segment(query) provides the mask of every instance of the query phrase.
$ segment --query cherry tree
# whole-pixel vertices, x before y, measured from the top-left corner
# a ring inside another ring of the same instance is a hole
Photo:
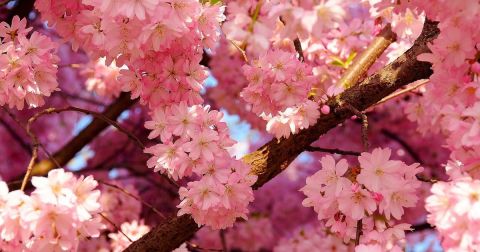
[[[2,152],[0,166],[0,251],[369,251],[410,251],[421,245],[429,251],[480,251],[480,77],[480,2],[476,0],[443,1],[345,0],[299,1],[271,0],[9,0],[0,2],[0,135]]]

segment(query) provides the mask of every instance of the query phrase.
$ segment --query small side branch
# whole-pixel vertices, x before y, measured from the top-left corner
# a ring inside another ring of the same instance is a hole
[[[124,233],[120,227],[118,227],[118,225],[111,220],[102,213],[99,213],[99,214],[102,218],[113,226],[118,231],[125,237],[126,237],[129,242],[132,243],[133,243],[133,241],[128,235]]]
[[[298,37],[294,40],[293,41],[295,49],[298,54],[298,58],[302,63],[304,60],[304,56],[302,47],[301,42]]]
[[[313,146],[309,146],[304,150],[311,152],[323,152],[333,154],[347,155],[356,156],[360,156],[360,153],[355,151],[351,151],[338,149],[333,149],[318,147]]]
[[[409,144],[396,134],[395,133],[390,131],[387,129],[382,129],[381,132],[382,134],[401,145],[413,159],[416,162],[422,165],[426,164],[424,162],[417,153],[413,149]]]
[[[434,227],[428,223],[426,222],[418,224],[415,225],[412,225],[411,230],[407,232],[413,233],[416,232],[418,232],[426,230],[430,230],[434,229]]]
[[[219,233],[222,245],[222,248],[224,252],[227,252],[228,250],[225,234],[225,229],[224,231],[223,229],[219,231]]]
[[[7,121],[6,121],[2,118],[0,118],[0,123],[9,133],[12,137],[14,139],[15,139],[26,152],[31,153],[33,151],[30,145],[24,141],[24,139],[10,126]]]
[[[134,199],[138,201],[144,205],[149,208],[158,215],[162,218],[165,219],[166,217],[160,211],[150,204],[144,201],[139,197],[120,187],[114,184],[109,183],[101,180],[98,180],[99,183],[104,185],[115,189]]]
[[[359,118],[361,119],[362,127],[362,142],[365,153],[369,148],[368,133],[368,119],[367,115],[363,112],[360,111],[351,105],[350,104],[346,104],[346,107],[351,111]]]
[[[49,108],[42,111],[36,114],[28,120],[27,128],[39,118],[44,115],[64,112],[69,111],[75,111],[85,113],[83,114],[91,115],[113,126],[129,138],[134,141],[139,148],[144,149],[145,145],[133,134],[126,129],[115,121],[111,119],[100,113],[80,108],[71,106],[64,108]]]

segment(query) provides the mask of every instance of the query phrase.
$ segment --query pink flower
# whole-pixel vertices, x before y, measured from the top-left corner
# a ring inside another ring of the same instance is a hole
[[[452,64],[457,67],[464,63],[465,59],[467,59],[474,51],[474,43],[470,37],[466,37],[462,35],[463,33],[461,30],[455,27],[448,27],[441,32],[434,45],[442,50],[445,62],[451,62],[448,64]]]
[[[343,176],[348,168],[348,162],[344,159],[340,160],[336,165],[335,161],[332,156],[328,155],[321,159],[322,169],[316,173],[311,177],[307,178],[307,186],[309,183],[319,183],[324,185],[323,190],[326,194],[331,195],[339,196],[343,190],[348,190],[351,184],[349,180]]]
[[[36,188],[33,194],[37,194],[42,202],[53,204],[63,205],[68,206],[72,206],[75,198],[76,197],[72,189],[76,181],[72,173],[65,172],[63,169],[56,169],[50,171],[47,177],[34,177],[30,180],[35,188]]]
[[[152,16],[154,12],[156,7],[160,0],[136,0],[130,1],[126,0],[128,1],[124,1],[123,5],[121,9],[121,13],[130,18],[136,16],[138,19],[143,20],[146,18],[147,14]]]
[[[162,142],[170,142],[172,137],[172,132],[168,129],[167,128],[167,116],[164,109],[158,108],[152,112],[152,121],[146,121],[145,124],[145,128],[152,130],[148,136],[149,139],[153,139],[159,136]]]
[[[384,214],[387,219],[390,219],[390,216],[392,216],[398,220],[400,220],[404,214],[404,207],[414,207],[418,201],[418,197],[416,196],[418,185],[415,185],[406,181],[402,181],[392,185],[388,188],[382,190],[383,199],[379,206],[379,211]]]
[[[98,201],[100,196],[100,190],[93,190],[97,187],[98,183],[92,176],[85,177],[81,176],[76,182],[73,188],[77,203],[76,206],[78,214],[80,221],[85,221],[90,219],[93,217],[92,214],[100,212],[101,206]]]
[[[17,16],[13,16],[11,27],[8,23],[4,22],[0,23],[0,37],[4,38],[3,39],[3,42],[15,41],[19,36],[25,37],[32,29],[31,27],[27,28],[26,27],[27,23],[27,19],[25,18],[21,19]]]
[[[217,133],[213,131],[205,129],[195,133],[192,137],[192,141],[188,142],[183,145],[184,150],[188,152],[190,157],[194,160],[200,158],[207,160],[205,161],[210,161],[214,159],[214,155],[219,152],[219,148],[217,142],[220,139]]]
[[[176,169],[178,165],[176,164],[179,162],[187,155],[184,151],[185,147],[184,141],[178,140],[177,141],[164,144],[158,144],[151,147],[144,149],[145,153],[148,153],[154,155],[147,162],[147,166],[150,168],[154,168],[154,172],[162,171],[162,173],[166,173],[174,179],[178,179],[184,176],[184,174],[179,174]]]
[[[460,181],[456,182],[451,190],[452,195],[458,199],[453,209],[457,215],[466,215],[470,220],[474,221],[480,219],[480,181],[476,180],[474,181]]]
[[[168,117],[168,130],[175,135],[180,136],[188,135],[192,136],[198,127],[195,122],[194,113],[194,107],[188,107],[185,102],[181,102],[180,104],[174,105],[169,109],[170,113]]]
[[[144,225],[143,220],[138,221],[134,220],[135,221],[122,223],[120,227],[122,232],[112,233],[108,234],[108,236],[111,240],[111,247],[114,252],[120,252],[127,248],[131,243],[125,236],[125,235],[129,237],[133,242],[139,239],[144,235],[150,231],[150,226]]]
[[[344,190],[341,196],[338,200],[338,207],[341,212],[355,220],[359,220],[365,217],[366,213],[371,214],[377,209],[376,201],[371,197],[369,192],[361,187],[357,184],[353,184],[355,185],[351,185],[351,189],[347,190]]]
[[[383,252],[384,250],[381,246],[376,244],[372,245],[367,245],[361,244],[355,247],[355,252]]]
[[[387,188],[391,185],[395,185],[398,181],[398,173],[403,166],[403,162],[389,160],[391,153],[391,149],[386,149],[376,148],[370,153],[363,152],[358,159],[360,163],[361,169],[361,173],[357,177],[357,181],[362,184],[370,190],[377,192],[382,192],[382,189]]]

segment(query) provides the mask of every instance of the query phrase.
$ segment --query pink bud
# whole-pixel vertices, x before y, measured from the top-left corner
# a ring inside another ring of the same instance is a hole
[[[321,108],[321,113],[326,115],[327,114],[331,113],[330,112],[330,107],[327,105],[323,105]]]

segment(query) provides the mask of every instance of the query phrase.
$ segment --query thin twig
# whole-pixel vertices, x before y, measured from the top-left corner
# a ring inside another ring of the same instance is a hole
[[[360,237],[362,233],[363,224],[362,219],[361,219],[357,221],[356,232],[355,242],[355,246],[358,246],[360,242]]]
[[[417,83],[414,85],[401,90],[390,95],[385,97],[374,105],[373,107],[377,106],[386,102],[397,97],[410,92],[428,83],[429,81],[427,78],[426,80],[422,80]]]
[[[348,109],[352,111],[357,117],[361,118],[362,122],[362,141],[364,150],[362,151],[366,152],[369,150],[368,131],[368,118],[365,113],[358,110],[354,107],[347,103],[346,105]],[[362,230],[363,226],[362,219],[361,219],[357,221],[356,233],[355,242],[355,246],[359,245],[360,239],[361,233],[362,235]]]
[[[332,149],[319,147],[311,146],[310,146],[305,149],[305,150],[311,152],[324,152],[334,154],[348,155],[355,156],[360,156],[361,153],[354,151],[350,151],[338,149]]]
[[[31,136],[34,142],[33,145],[32,152],[32,156],[29,162],[26,173],[23,179],[20,190],[23,191],[24,191],[29,179],[30,179],[31,173],[33,169],[33,167],[38,156],[38,141],[37,137],[33,134]]]
[[[32,124],[34,122],[40,117],[44,115],[56,113],[61,113],[67,111],[74,111],[81,112],[85,114],[94,116],[98,119],[102,120],[109,124],[113,126],[118,130],[126,135],[132,140],[134,141],[139,148],[144,149],[145,149],[145,145],[134,135],[115,121],[111,119],[100,113],[84,109],[71,106],[64,108],[48,108],[36,114],[32,117],[29,119],[28,124]]]
[[[393,140],[399,144],[400,144],[401,147],[406,150],[409,155],[413,158],[413,160],[421,165],[422,165],[426,164],[424,162],[416,152],[409,144],[396,134],[395,133],[390,131],[387,129],[381,129],[381,133],[385,136],[392,140]]]
[[[406,231],[411,233],[413,232],[417,232],[426,230],[430,230],[434,229],[434,227],[428,223],[427,222],[423,222],[425,223],[422,223],[414,225],[411,226],[411,230],[410,231]]]
[[[437,182],[438,182],[438,180],[430,178],[428,178],[420,174],[416,174],[416,176],[417,180],[427,183],[433,184]]]
[[[203,248],[199,246],[198,245],[191,242],[186,242],[188,248],[192,250],[196,249],[197,250],[208,251],[223,252],[223,250],[219,249],[211,249]]]
[[[346,107],[351,111],[359,118],[361,119],[362,125],[362,141],[363,147],[365,152],[367,152],[369,148],[368,133],[368,118],[366,114],[365,113],[358,110],[356,108],[349,104],[346,104]]]
[[[101,180],[98,180],[99,183],[116,189],[131,197],[136,200],[140,202],[149,208],[154,212],[161,217],[165,219],[166,217],[157,209],[152,205],[144,201],[139,197],[118,186],[114,184],[109,183]]]
[[[100,106],[107,106],[107,104],[101,102],[94,99],[84,97],[75,95],[64,91],[60,92],[53,93],[58,95],[68,99],[68,98],[77,100],[89,103]]]
[[[166,180],[173,186],[177,189],[181,188],[179,187],[181,186],[169,177],[163,173],[160,173],[159,171],[159,175]],[[118,164],[119,167],[124,167],[134,174],[137,175],[143,175],[145,174],[141,174],[137,171],[131,165],[125,164]],[[147,177],[145,179],[149,180],[151,178]]]
[[[3,109],[18,126],[24,130],[27,135],[31,138],[31,134],[27,128],[27,127],[22,124],[11,111],[4,107],[2,107]],[[58,168],[61,167],[58,162],[53,156],[39,140],[38,142],[37,142],[42,150],[47,156]],[[33,143],[33,141],[35,140],[31,139]]]
[[[246,54],[245,50],[240,47],[232,40],[228,39],[228,40],[241,54],[245,62],[248,62],[248,58]]]
[[[121,228],[116,225],[113,221],[108,218],[103,214],[102,213],[98,213],[101,217],[113,226],[114,226],[117,231],[118,231],[123,235],[132,243],[133,243],[133,241],[128,235],[123,232]]]
[[[6,121],[2,118],[0,118],[0,122],[9,133],[12,137],[12,138],[16,140],[25,151],[29,153],[28,154],[32,153],[32,149],[30,145],[26,142],[24,140],[8,123],[7,121]]]

